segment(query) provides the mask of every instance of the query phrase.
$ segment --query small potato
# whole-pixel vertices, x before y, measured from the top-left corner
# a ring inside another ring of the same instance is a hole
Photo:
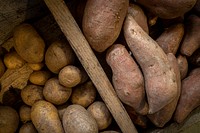
[[[46,101],[42,100],[40,100],[33,105],[31,109],[31,119],[35,127],[39,133],[64,133],[64,132],[60,119],[59,120],[58,112],[55,106],[52,104]]]
[[[38,133],[36,129],[32,123],[30,122],[26,123],[24,123],[19,130],[19,133]]]
[[[85,108],[79,105],[70,105],[66,110],[63,116],[62,122],[63,124],[64,129],[66,133],[98,133],[98,126],[95,120]]]
[[[64,85],[59,84],[59,80],[56,78],[52,78],[50,79],[46,82],[43,90],[43,94],[46,100],[56,105],[60,105],[66,103],[70,96],[71,96],[72,90],[71,88],[63,86]]]
[[[64,86],[67,87],[73,87],[77,85],[81,82],[81,72],[78,67],[70,65],[66,66],[60,70],[58,77],[59,79],[59,83]]]
[[[18,26],[17,26],[14,31],[14,36],[13,36],[15,43],[14,47],[17,52],[23,59],[29,63],[37,63],[42,62],[44,58],[45,44],[43,40],[34,28],[29,24],[22,24]]]
[[[7,53],[4,57],[4,63],[7,68],[12,69],[18,68],[22,67],[25,63],[25,60],[21,57],[19,56],[17,52],[14,51],[12,52]]]
[[[86,107],[90,105],[92,103],[93,103],[96,97],[96,89],[92,82],[90,81],[89,81],[85,83],[77,86],[74,88],[71,96],[71,102],[74,104],[78,104],[84,107]]]
[[[19,110],[19,112],[20,120],[24,123],[25,123],[31,120],[31,114],[30,116],[31,112],[31,107],[27,105],[26,106],[25,104],[21,106]]]
[[[15,133],[18,127],[19,123],[19,117],[17,111],[12,108],[8,106],[0,106],[0,133]]]
[[[51,74],[49,71],[35,71],[30,75],[29,80],[30,82],[36,85],[45,85],[46,81],[50,78]]]
[[[187,76],[188,70],[188,62],[186,56],[180,54],[177,56],[177,60],[180,72],[181,78],[182,79],[183,79]]]
[[[99,131],[100,130],[106,129],[109,125],[110,125],[112,121],[112,117],[108,109],[104,103],[100,101],[97,101],[93,103],[88,107],[87,111],[89,111],[89,112],[95,119],[97,123]]]
[[[42,87],[35,85],[27,85],[26,87],[22,89],[21,94],[21,95],[23,102],[30,106],[32,106],[36,101],[44,99],[43,92],[42,94],[43,89]]]
[[[29,67],[33,68],[32,69],[32,70],[37,71],[41,70],[44,66],[44,64],[42,63],[28,63]]]
[[[4,64],[2,60],[0,58],[0,79],[1,77],[4,73],[6,69]]]
[[[62,41],[58,41],[53,43],[48,47],[48,48],[45,55],[45,63],[49,70],[54,73],[58,74],[60,70],[61,69],[65,66],[70,64],[74,64],[73,63],[75,59],[75,55],[72,49],[68,43]]]

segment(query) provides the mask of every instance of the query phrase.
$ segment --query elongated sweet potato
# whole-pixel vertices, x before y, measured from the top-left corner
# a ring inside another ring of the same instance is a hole
[[[103,52],[103,51],[113,44],[119,35],[122,27],[123,22],[127,12],[129,3],[129,0],[88,0],[86,4],[86,6],[84,12],[82,24],[84,34],[89,43],[93,49],[99,52]]]
[[[108,51],[106,56],[106,60],[109,65],[111,68],[113,73],[112,80],[115,90],[121,101],[130,106],[138,113],[145,115],[148,111],[148,106],[145,99],[144,80],[141,72],[137,65],[124,46],[120,44],[116,44],[111,47]]]
[[[175,56],[171,53],[170,53],[168,54],[167,54],[169,62],[170,61],[172,69],[174,69],[174,71],[176,75],[177,84],[178,92],[176,98],[170,103],[157,112],[153,114],[149,115],[148,116],[148,117],[152,122],[153,123],[158,127],[162,127],[171,119],[174,112],[176,108],[177,104],[178,101],[180,96],[181,90],[181,80],[179,67]]]
[[[177,89],[176,77],[174,72],[167,58],[167,56],[161,48],[148,34],[143,31],[141,27],[137,24],[133,17],[129,14],[128,13],[124,23],[124,35],[127,43],[134,56],[141,68],[143,72],[145,80],[145,88],[146,90],[149,107],[149,114],[152,114],[158,111],[165,106],[171,102],[176,98],[178,90]]]
[[[184,34],[184,25],[180,23],[178,24],[176,24],[171,26],[164,31],[156,40],[156,41],[160,47],[164,50],[165,53],[173,53],[175,55],[178,49]]]
[[[183,122],[185,118],[189,115],[192,110],[199,106],[200,106],[200,73],[200,68],[196,68],[191,72],[190,73],[188,77],[183,80],[182,81],[181,93],[179,101],[177,107],[174,117],[174,120],[179,123]]]
[[[195,50],[197,50],[200,46],[200,36],[199,38],[200,34],[199,30],[200,28],[200,17],[199,17],[195,15],[191,15],[187,18],[186,22],[187,21],[185,25],[187,26],[186,29],[185,38],[184,36],[183,40],[180,51],[181,51],[182,54],[187,56],[191,56]]]

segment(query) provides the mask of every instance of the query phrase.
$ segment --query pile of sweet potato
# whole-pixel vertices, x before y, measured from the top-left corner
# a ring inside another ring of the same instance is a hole
[[[173,2],[166,0],[155,0],[151,1],[141,0],[76,0],[66,4],[71,5],[70,9],[79,26],[113,85],[118,97],[123,103],[133,123],[145,129],[151,123],[158,127],[164,127],[170,120],[181,124],[192,111],[200,105],[200,10],[200,0],[180,0]],[[115,130],[120,132],[108,109],[97,92],[95,87],[78,60],[67,40],[61,35],[53,41],[46,36],[51,37],[49,30],[40,31],[44,27],[38,27],[37,24],[24,22],[15,28],[11,37],[0,46],[0,132],[9,133],[19,132],[22,133],[28,132],[55,133],[69,132],[70,133],[95,133],[99,132],[110,133],[116,131],[106,131],[109,130]]]

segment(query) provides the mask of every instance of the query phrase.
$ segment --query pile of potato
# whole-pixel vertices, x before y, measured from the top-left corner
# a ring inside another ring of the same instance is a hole
[[[71,10],[82,31],[99,60],[106,73],[111,80],[118,97],[123,103],[128,113],[134,124],[139,128],[148,128],[151,122],[157,127],[163,127],[171,120],[181,124],[192,111],[200,105],[200,12],[200,0],[180,0],[173,2],[166,0],[159,1],[155,0],[151,1],[141,0],[132,1],[126,0],[77,0],[76,5]],[[94,85],[81,65],[67,40],[63,39],[58,39],[47,46],[45,38],[41,37],[40,32],[32,25],[27,23],[23,23],[13,29],[13,36],[3,44],[0,50],[0,83],[1,87],[0,92],[0,132],[9,133],[20,132],[18,133],[36,132],[45,133],[49,132],[54,133],[95,133],[99,132],[106,133],[116,133],[121,131],[117,128],[111,127],[116,125],[108,109],[98,94]]]

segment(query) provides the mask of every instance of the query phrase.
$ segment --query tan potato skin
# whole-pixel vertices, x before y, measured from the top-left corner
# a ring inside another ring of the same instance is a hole
[[[179,123],[183,122],[193,109],[194,109],[200,105],[200,72],[200,68],[196,68],[191,72],[190,73],[188,77],[187,77],[183,80],[182,81],[181,93],[179,101],[174,115],[174,120]]]
[[[31,119],[35,127],[39,133],[64,133],[64,132],[60,119],[59,120],[58,112],[55,106],[52,104],[46,101],[42,100],[40,100],[33,105],[31,109]]]
[[[135,4],[131,3],[130,2],[128,9],[128,13],[131,14],[140,27],[148,34],[149,34],[149,31],[147,19],[146,14],[145,16],[144,12],[141,7]]]
[[[179,67],[181,78],[182,79],[183,79],[187,76],[188,70],[188,62],[186,56],[180,54],[177,56],[177,60]]]
[[[59,82],[58,78],[52,78],[50,79],[46,82],[43,90],[43,94],[46,100],[56,105],[60,105],[65,103],[70,98],[72,91],[72,89],[68,87],[62,86],[64,85],[59,84]]]
[[[122,27],[123,22],[127,12],[129,3],[129,0],[102,0],[88,0],[85,7],[82,24],[83,32],[85,36],[92,48],[98,52],[102,52],[106,50],[107,48],[113,44],[119,35]]]
[[[26,106],[25,104],[21,106],[19,110],[19,112],[20,120],[24,123],[29,122],[27,121],[31,121],[31,107],[27,105]]]
[[[146,102],[145,96],[144,81],[143,76],[138,66],[131,56],[130,56],[128,52],[124,46],[120,44],[114,44],[108,51],[106,56],[106,60],[109,65],[111,68],[113,73],[112,80],[115,90],[121,101],[130,106],[133,107],[136,112],[141,114],[146,115],[148,111],[148,106]]]
[[[162,127],[171,119],[173,114],[175,110],[180,96],[181,90],[181,80],[179,67],[175,56],[171,53],[168,53],[167,55],[172,67],[172,70],[173,68],[176,75],[177,80],[178,92],[176,98],[170,103],[157,112],[151,115],[148,115],[148,117],[154,124],[155,125],[158,127]]]
[[[156,41],[161,48],[163,49],[166,54],[169,53],[173,53],[175,55],[178,49],[184,34],[184,25],[180,23],[178,24],[176,24],[171,26],[164,31],[156,40]]]
[[[200,34],[199,30],[200,28],[200,17],[199,17],[195,15],[190,15],[186,20],[186,29],[185,36],[182,41],[182,44],[180,50],[183,55],[190,56],[194,53],[194,51],[198,49],[199,47],[200,49],[200,36],[199,38]]]
[[[0,126],[1,124],[0,129],[0,133],[15,133],[18,127],[19,123],[19,117],[17,112],[15,111],[17,110],[15,110],[9,106],[0,106]]]
[[[63,116],[62,122],[63,124],[64,129],[66,133],[98,133],[98,126],[95,120],[87,110],[83,107],[79,105],[73,104],[75,105],[70,105],[66,110]]]
[[[37,85],[45,85],[46,81],[51,77],[51,73],[48,71],[35,71],[32,73],[31,74],[29,78],[29,81],[34,84]]]
[[[144,76],[145,82],[145,86],[149,107],[149,111],[147,113],[152,114],[158,111],[165,106],[171,102],[176,98],[178,90],[177,91],[177,86],[175,73],[171,70],[170,62],[168,61],[167,56],[164,52],[159,46],[148,34],[143,31],[141,27],[137,24],[133,17],[129,14],[128,13],[125,21],[124,24],[124,34],[126,41],[136,60],[140,66],[142,70]]]
[[[38,133],[36,129],[32,123],[30,122],[26,123],[24,123],[19,130],[19,133]]]
[[[100,130],[106,129],[109,125],[110,125],[112,121],[112,117],[108,109],[105,104],[106,103],[104,103],[100,101],[96,101],[90,105],[87,109],[88,112],[93,116],[97,123],[99,131]]]
[[[33,68],[32,69],[32,70],[37,71],[41,70],[44,66],[44,63],[28,63],[29,67]]]
[[[4,64],[2,60],[0,58],[0,79],[4,73],[6,69]]]
[[[22,24],[18,26],[17,26],[14,31],[14,39],[15,43],[14,47],[17,52],[23,59],[29,63],[38,63],[43,61],[44,57],[45,48],[45,44],[43,40],[39,35],[35,29],[29,24]]]
[[[176,0],[176,2],[175,2],[172,0],[137,0],[135,1],[145,7],[149,11],[160,17],[160,18],[169,19],[175,18],[183,15],[187,12],[192,9],[192,8],[195,4],[197,0]]]
[[[42,94],[43,88],[40,86],[35,85],[29,84],[31,85],[28,85],[22,89],[21,93],[21,97],[24,103],[30,106],[32,106],[36,101],[44,99],[43,92]]]

